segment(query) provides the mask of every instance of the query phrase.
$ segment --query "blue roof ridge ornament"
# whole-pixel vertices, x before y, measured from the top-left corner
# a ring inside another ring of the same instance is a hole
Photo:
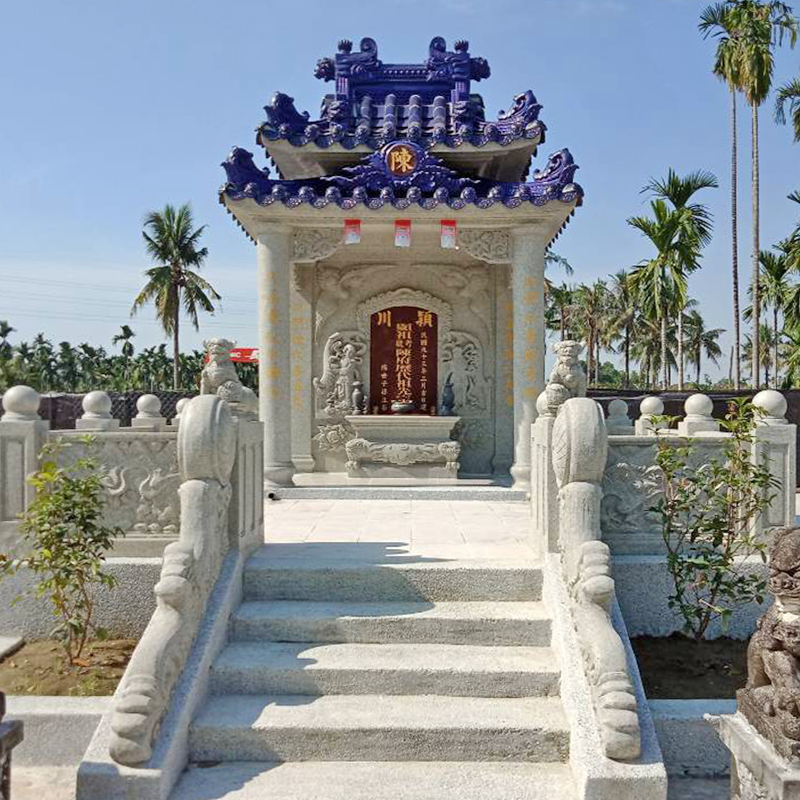
[[[573,179],[578,168],[567,148],[552,154],[545,169],[535,172],[532,182],[505,182],[461,176],[414,142],[401,141],[384,146],[381,151],[367,155],[359,166],[342,168],[342,174],[310,179],[288,180],[272,179],[268,169],[258,169],[253,160],[253,154],[235,146],[222,166],[226,170],[227,180],[220,193],[231,200],[252,199],[264,207],[279,201],[291,209],[305,204],[320,209],[333,203],[346,211],[362,204],[368,209],[377,210],[388,204],[401,211],[415,204],[425,210],[433,210],[442,204],[456,211],[472,204],[484,210],[498,203],[511,209],[527,202],[539,207],[553,201],[581,204],[584,190]]]

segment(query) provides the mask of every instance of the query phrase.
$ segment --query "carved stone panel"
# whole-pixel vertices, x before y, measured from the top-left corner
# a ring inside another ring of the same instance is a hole
[[[500,229],[467,229],[460,232],[458,238],[459,246],[474,258],[491,263],[509,263],[511,259],[511,243],[508,231]]]
[[[331,334],[326,343],[323,358],[323,375],[313,379],[316,415],[320,417],[342,416],[353,412],[353,392],[355,382],[363,382],[366,372],[364,361],[367,350],[365,338],[357,331],[344,331]]]
[[[465,418],[487,417],[491,410],[491,380],[484,374],[484,360],[483,347],[477,338],[465,332],[453,331],[443,342],[441,358],[445,381],[449,378],[453,386],[455,401],[453,413]]]
[[[335,228],[299,228],[294,232],[292,254],[293,260],[304,262],[315,261],[329,257],[336,251],[342,242],[342,230]]]

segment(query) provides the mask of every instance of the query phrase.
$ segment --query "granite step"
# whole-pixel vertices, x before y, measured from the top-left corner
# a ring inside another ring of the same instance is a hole
[[[224,798],[228,800],[399,800],[550,800],[578,800],[569,767],[564,764],[534,764],[514,762],[463,763],[431,762],[351,762],[266,763],[262,762],[234,762],[202,768],[192,765],[184,774],[169,800],[197,800],[201,798]]]
[[[312,644],[256,642],[233,642],[228,645],[216,660],[211,672],[212,692],[219,694],[312,695],[432,695],[482,697],[514,697],[550,696],[558,694],[560,673],[555,655],[549,648],[436,644]]]
[[[297,696],[224,695],[211,698],[190,726],[190,760],[201,761],[485,761],[567,762],[569,750],[569,731],[559,698],[480,698],[429,696],[332,695],[319,697]]]
[[[244,566],[244,596],[246,600],[282,600],[348,602],[372,602],[537,601],[541,599],[542,575],[541,568],[533,562],[482,560],[411,560],[394,559],[387,563],[361,563],[354,560],[275,558],[259,551]]]
[[[250,601],[242,604],[233,614],[231,624],[231,639],[238,641],[389,643],[404,643],[549,646],[551,639],[551,619],[542,602],[456,602],[334,603],[299,601]]]

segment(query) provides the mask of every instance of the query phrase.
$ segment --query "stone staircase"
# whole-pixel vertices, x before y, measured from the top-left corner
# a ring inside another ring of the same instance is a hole
[[[270,557],[268,546],[255,554],[244,568],[244,600],[231,618],[229,640],[211,670],[211,696],[189,728],[190,765],[172,796],[173,800],[208,798],[276,800],[434,800],[503,800],[575,800],[569,765],[569,731],[559,696],[560,676],[557,657],[550,648],[551,622],[541,600],[542,573],[534,561],[444,560],[407,556],[376,563],[322,556]]]

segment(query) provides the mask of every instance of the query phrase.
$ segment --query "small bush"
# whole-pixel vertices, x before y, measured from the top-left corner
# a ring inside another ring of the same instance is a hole
[[[695,446],[691,440],[685,445],[676,444],[670,436],[659,435],[656,462],[663,472],[663,494],[654,509],[661,517],[663,539],[667,549],[668,571],[675,586],[667,604],[681,614],[684,632],[700,641],[713,619],[720,619],[724,629],[737,606],[753,601],[762,602],[766,583],[744,559],[757,555],[766,563],[766,545],[755,532],[755,523],[772,501],[779,484],[766,467],[750,460],[759,410],[748,400],[730,401],[721,429],[729,433],[723,448],[724,459],[713,459],[696,467],[690,463]]]
[[[105,505],[104,472],[91,455],[93,439],[87,436],[77,440],[87,448],[87,455],[66,466],[58,466],[59,454],[70,445],[62,440],[45,445],[40,454],[38,470],[27,479],[36,489],[35,499],[22,516],[20,526],[29,551],[27,555],[16,557],[0,554],[0,576],[14,573],[23,568],[30,570],[37,578],[35,593],[37,597],[49,596],[53,614],[57,621],[53,635],[63,642],[67,662],[72,666],[81,656],[90,633],[101,640],[107,633],[93,624],[94,594],[98,586],[113,588],[116,584],[115,577],[102,571],[104,554],[112,545],[113,537],[125,534],[119,527],[107,527],[102,521],[102,513]]]

